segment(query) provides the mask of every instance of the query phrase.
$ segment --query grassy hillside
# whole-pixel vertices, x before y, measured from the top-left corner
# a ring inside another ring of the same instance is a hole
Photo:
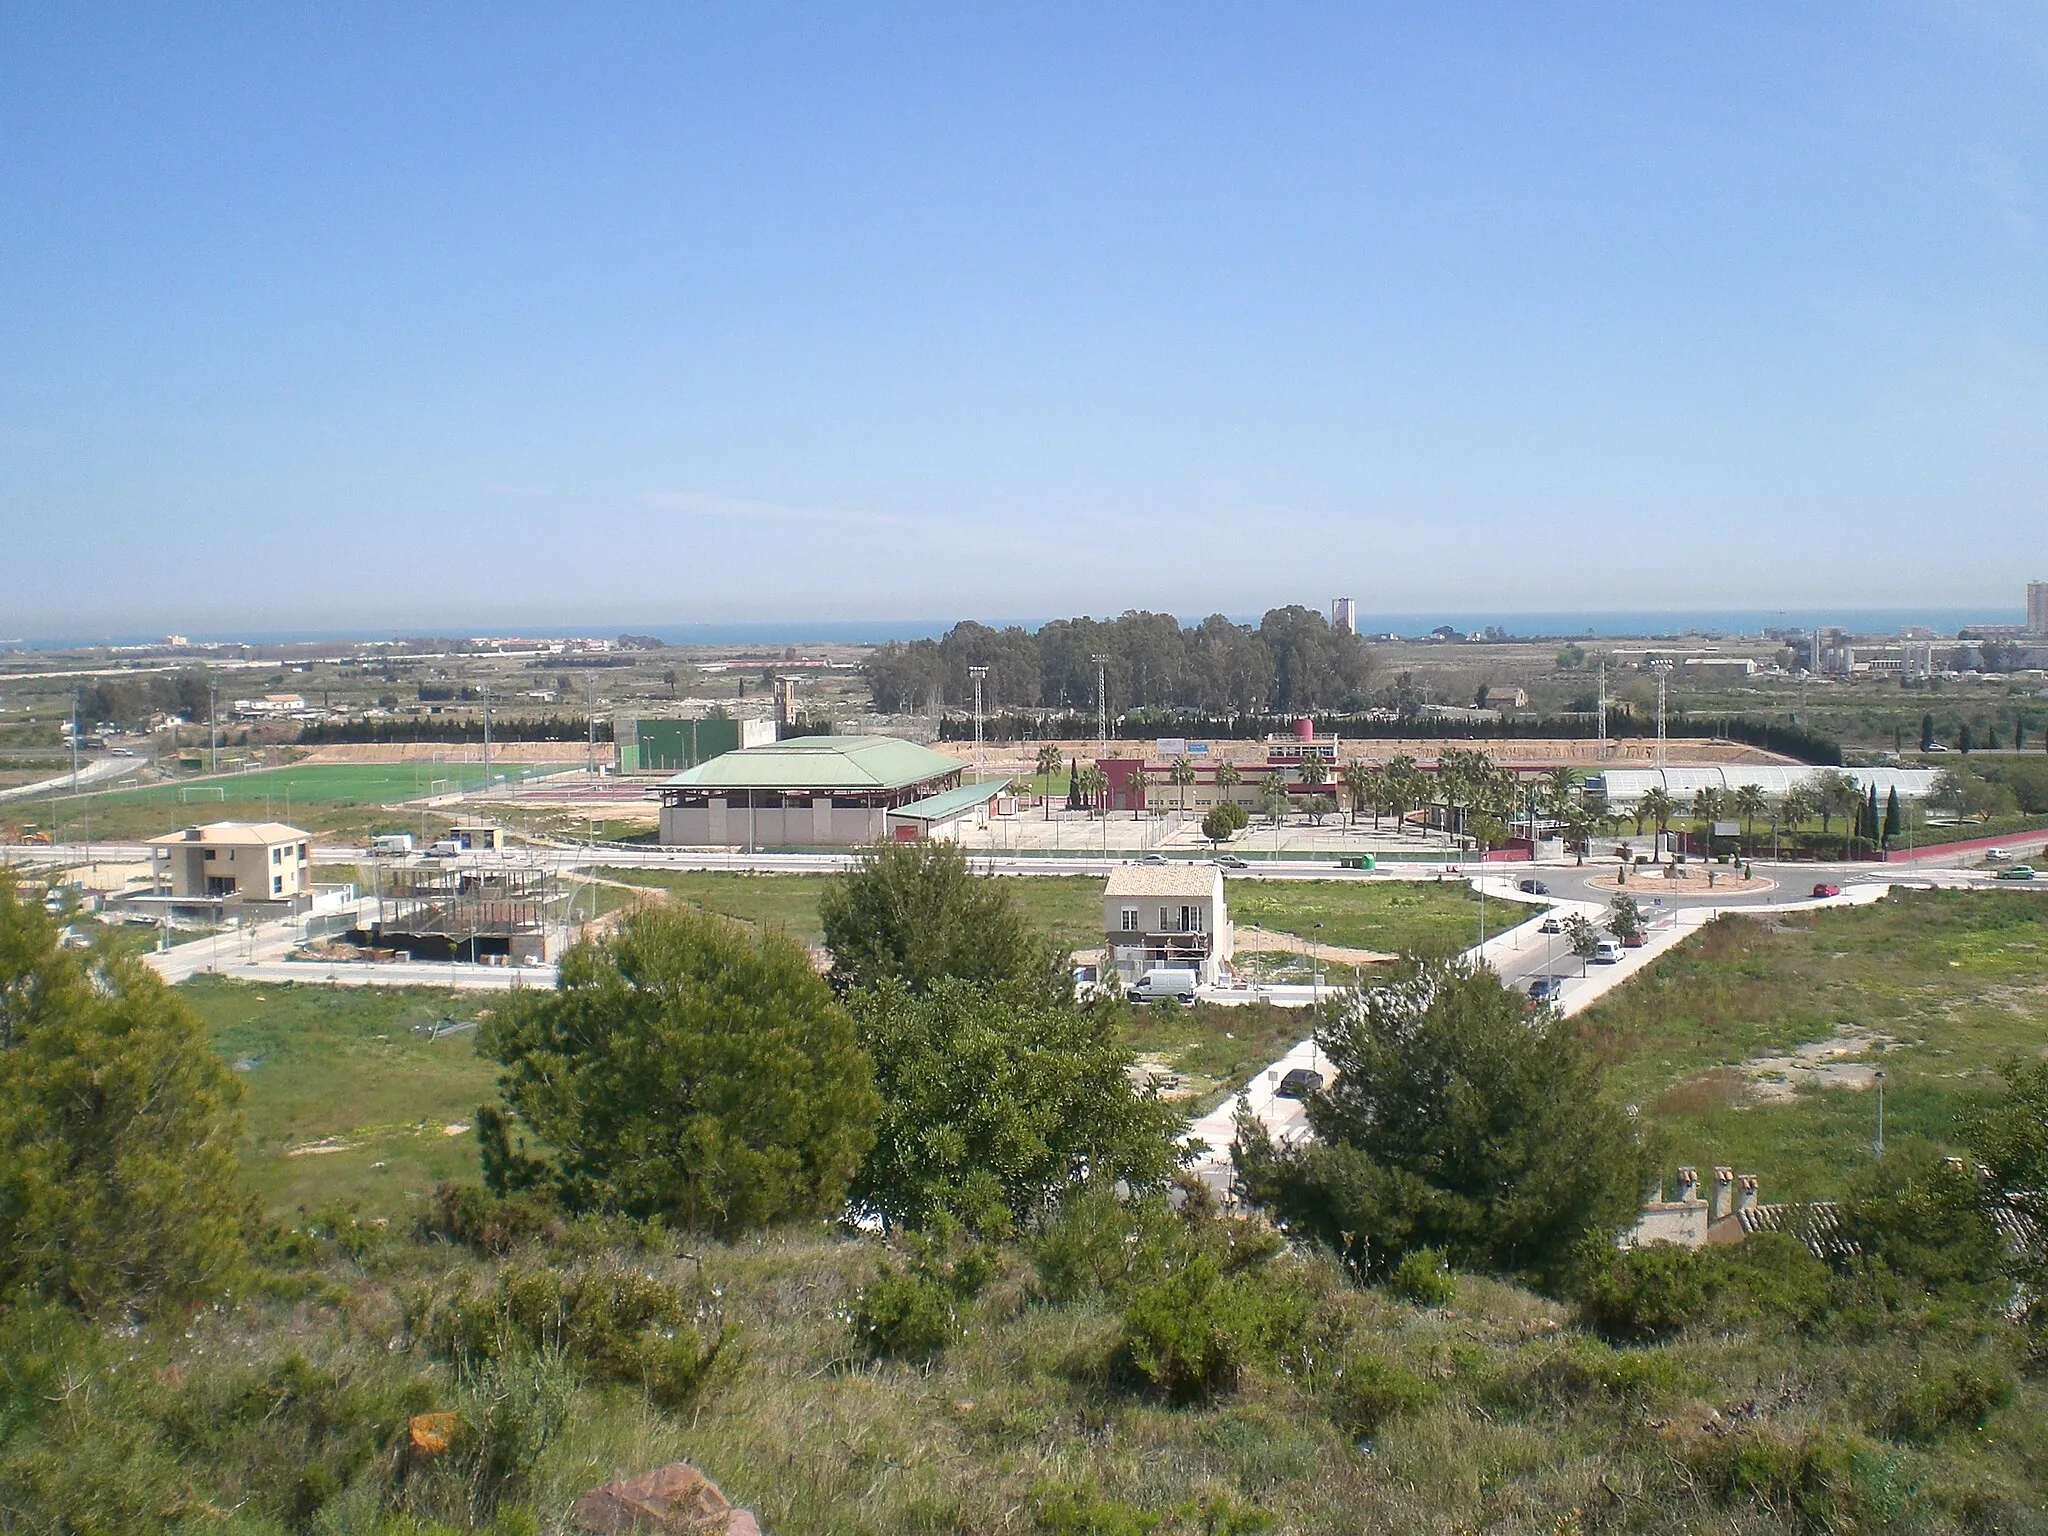
[[[1888,1138],[1914,1133],[1952,1139],[1957,1119],[1995,1087],[1993,1068],[2009,1054],[2034,1055],[2048,1048],[2048,901],[2027,892],[1907,892],[1879,904],[1772,919],[1724,918],[1690,939],[1583,1015],[1580,1023],[1613,1064],[1612,1086],[1668,1134],[1673,1163],[1729,1163],[1762,1176],[1767,1200],[1832,1196],[1869,1153],[1876,1133],[1876,1094],[1868,1089],[1793,1086],[1790,1099],[1770,1103],[1741,1065],[1832,1039],[1849,1048],[1836,1061],[1882,1067]]]

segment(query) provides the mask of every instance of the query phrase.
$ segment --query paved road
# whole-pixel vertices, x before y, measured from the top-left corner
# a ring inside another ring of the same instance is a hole
[[[77,786],[82,789],[112,781],[137,771],[145,765],[145,760],[138,757],[97,756],[81,763],[77,777]],[[0,789],[0,801],[31,798],[35,796],[70,793],[73,781],[68,768],[63,774],[43,781]]]

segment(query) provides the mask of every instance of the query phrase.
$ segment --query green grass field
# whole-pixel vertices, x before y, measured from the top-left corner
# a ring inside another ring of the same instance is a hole
[[[1762,1177],[1764,1199],[1802,1199],[1837,1195],[1851,1171],[1870,1157],[1876,1130],[1876,1096],[1870,1090],[1833,1087],[1802,1093],[1788,1104],[1757,1103],[1737,1065],[1857,1028],[1891,1039],[1880,1054],[1843,1058],[1879,1061],[1885,1071],[1886,1138],[1915,1134],[1952,1141],[1958,1118],[1996,1090],[1995,1067],[2010,1054],[2035,1055],[2048,1048],[2048,902],[2026,893],[1904,892],[1883,903],[1764,922],[1732,916],[1710,926],[1588,1011],[1578,1022],[1613,1064],[1612,1088],[1668,1136],[1671,1164],[1729,1164]]]
[[[609,869],[601,871],[607,878],[662,889],[681,900],[753,925],[767,925],[808,946],[823,942],[818,907],[823,890],[834,877],[826,875],[761,875],[746,873]],[[1090,878],[1028,876],[1007,881],[1005,887],[1032,924],[1074,949],[1101,944],[1101,881]]]
[[[36,801],[15,806],[16,816],[76,831],[89,827],[94,838],[126,838],[152,835],[196,822],[218,820],[284,820],[313,832],[360,834],[374,828],[420,831],[416,814],[387,811],[382,808],[430,795],[479,788],[484,782],[481,764],[417,763],[296,765]]]
[[[1479,899],[1463,880],[1439,881],[1232,881],[1226,891],[1233,922],[1329,944],[1395,953],[1445,956],[1478,941]],[[1490,932],[1528,916],[1528,908],[1496,902],[1488,915]]]
[[[430,1041],[420,1030],[441,1020],[473,1021],[491,998],[436,990],[253,984],[198,977],[179,990],[205,1023],[214,1049],[236,1070],[245,1088],[244,1170],[251,1193],[266,1211],[285,1212],[339,1198],[360,1201],[366,1215],[409,1219],[441,1180],[476,1177],[477,1145],[473,1134],[449,1134],[448,1126],[473,1124],[477,1107],[493,1098],[496,1064],[477,1057],[473,1028]]]

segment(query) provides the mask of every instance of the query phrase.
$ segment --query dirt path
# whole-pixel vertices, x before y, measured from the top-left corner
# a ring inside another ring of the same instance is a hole
[[[1276,951],[1309,955],[1329,962],[1351,965],[1390,963],[1400,958],[1395,954],[1317,942],[1292,935],[1239,924],[1236,930],[1236,946],[1241,951]]]

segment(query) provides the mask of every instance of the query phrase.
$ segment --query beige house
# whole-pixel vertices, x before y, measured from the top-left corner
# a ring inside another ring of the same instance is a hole
[[[1131,864],[1119,866],[1109,877],[1104,896],[1105,967],[1132,979],[1155,967],[1183,966],[1197,971],[1202,984],[1215,984],[1220,968],[1234,953],[1234,932],[1227,913],[1222,868],[1210,863],[1176,862],[1160,865]]]
[[[181,900],[236,900],[248,902],[289,902],[312,892],[308,833],[284,824],[227,821],[149,839],[156,893]]]

